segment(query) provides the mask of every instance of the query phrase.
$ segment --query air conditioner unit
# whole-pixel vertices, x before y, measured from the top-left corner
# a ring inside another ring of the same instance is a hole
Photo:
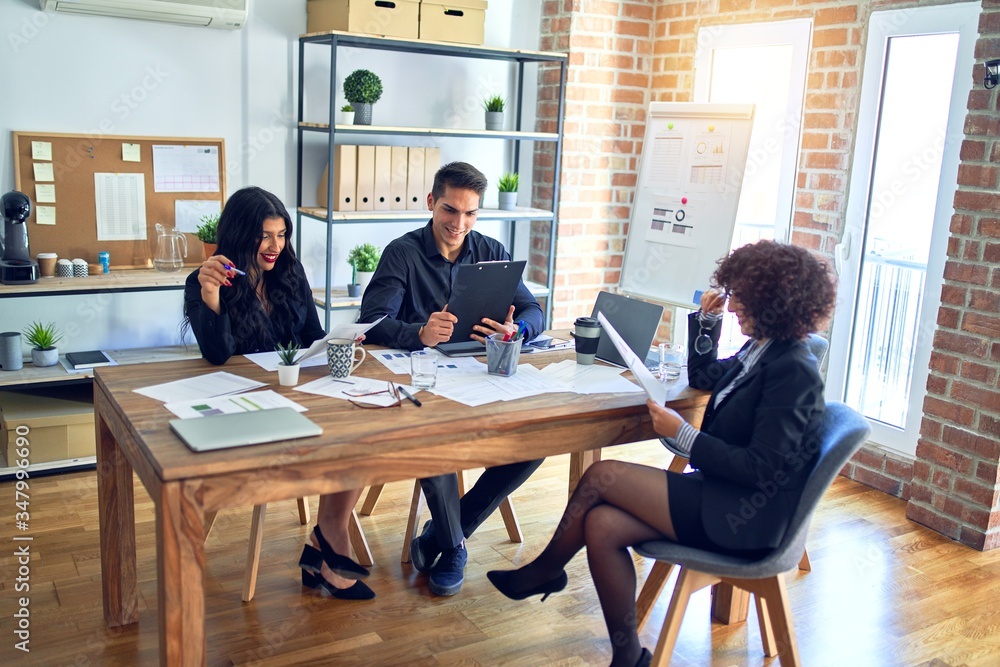
[[[39,0],[41,9],[59,13],[117,17],[223,29],[240,29],[247,20],[247,0]]]

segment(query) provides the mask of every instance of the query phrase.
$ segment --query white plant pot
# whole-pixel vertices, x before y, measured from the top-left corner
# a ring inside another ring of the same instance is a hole
[[[503,130],[504,111],[497,112],[487,111],[485,113],[485,129],[491,131],[499,131]]]
[[[278,372],[279,384],[282,386],[294,386],[298,384],[300,364],[296,364],[289,366],[279,363],[278,368]]]
[[[54,347],[46,350],[35,348],[31,349],[31,356],[33,365],[40,367],[47,367],[57,365],[59,355],[58,348]]]
[[[338,114],[338,123],[342,125],[354,125],[355,113],[354,111],[349,112],[340,111]]]
[[[517,202],[517,192],[499,192],[499,210],[515,210]]]
[[[361,293],[363,294],[371,280],[374,272],[356,271],[357,278],[357,282],[361,287]]]

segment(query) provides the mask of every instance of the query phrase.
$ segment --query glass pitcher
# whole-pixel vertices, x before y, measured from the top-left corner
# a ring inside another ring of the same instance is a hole
[[[184,234],[175,228],[167,229],[157,222],[155,226],[157,233],[157,248],[153,263],[156,270],[164,272],[177,272],[182,268],[187,254],[187,243]]]

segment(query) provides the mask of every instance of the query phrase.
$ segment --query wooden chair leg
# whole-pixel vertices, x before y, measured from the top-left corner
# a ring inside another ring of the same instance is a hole
[[[466,485],[465,470],[457,472],[458,484],[458,489],[459,497],[465,496],[466,490]]]
[[[689,463],[688,459],[678,456],[674,456],[668,465],[667,470],[672,472],[683,473]]]
[[[242,601],[247,602],[251,601],[254,596],[262,542],[264,521],[266,514],[266,503],[254,506],[252,515],[250,535],[244,578],[244,583],[242,595]]]
[[[216,520],[219,511],[215,511],[206,512],[204,518],[204,523],[205,527],[204,530],[205,540],[207,541]]]
[[[419,521],[424,509],[425,501],[420,484],[420,480],[415,480],[413,493],[408,516],[406,529],[404,535],[401,559],[402,563],[410,563],[410,543],[417,535],[419,528]]]
[[[354,551],[358,563],[366,567],[372,567],[373,563],[373,558],[365,536],[359,522],[358,512],[352,510],[348,528],[352,547]]]
[[[768,624],[772,628],[769,639],[771,645],[769,646],[762,630],[765,653],[770,656],[777,653],[781,667],[800,667],[801,663],[793,628],[784,575],[759,580],[732,580],[735,585],[752,591],[757,598],[764,601],[758,605],[758,613],[761,613],[761,606],[768,619]]]
[[[753,596],[755,603],[758,619],[758,623],[765,656],[770,657],[774,657],[777,653],[773,628],[771,621],[767,600],[759,594]]]
[[[636,603],[637,619],[638,625],[637,630],[641,632],[647,620],[652,609],[660,595],[675,565],[661,561],[655,561],[639,594]]]
[[[384,486],[384,483],[370,486],[363,503],[360,515],[367,516],[371,515],[374,510]]]
[[[714,587],[712,594],[712,618],[723,624],[731,624],[743,622],[747,619],[750,600],[750,595],[747,591],[740,588],[735,588],[728,582]]]
[[[685,568],[681,568],[652,660],[651,665],[655,667],[665,667],[669,665],[677,639],[683,618],[690,596],[696,591],[720,581],[717,577]]]
[[[798,565],[798,569],[807,572],[811,571],[811,565],[808,554],[807,550],[804,549],[802,557]]]
[[[511,541],[515,543],[523,543],[523,537],[515,511],[508,496],[501,503],[499,507],[508,535]]]
[[[310,514],[310,510],[307,498],[298,498],[297,500],[300,525],[308,525],[311,519]]]

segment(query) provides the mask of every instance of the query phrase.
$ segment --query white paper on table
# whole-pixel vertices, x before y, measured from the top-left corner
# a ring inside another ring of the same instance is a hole
[[[208,399],[167,403],[164,407],[181,419],[193,418],[214,415],[256,411],[284,407],[289,407],[299,412],[308,411],[305,407],[272,390],[245,393],[233,396],[225,396]]]
[[[626,393],[642,391],[641,387],[621,376],[625,369],[613,366],[577,364],[574,360],[565,360],[560,362],[548,365],[541,372],[554,382],[561,383],[566,387],[565,391],[581,394],[610,393]]]
[[[355,340],[383,320],[387,316],[383,316],[371,323],[351,324],[342,324],[335,327],[324,337],[316,341],[301,355],[297,359],[297,364],[325,350],[327,341],[336,338]]]
[[[267,352],[251,353],[243,356],[267,371],[272,372],[277,371],[280,360],[278,352],[274,351]],[[300,363],[301,367],[323,366],[328,362],[325,358],[316,356]]]
[[[640,360],[632,351],[607,319],[602,313],[598,313],[598,319],[601,324],[631,372],[650,398],[658,405],[662,405],[666,403],[667,392],[666,387],[655,378],[645,366],[644,360]]]
[[[373,356],[377,360],[383,364],[389,371],[395,374],[410,374],[410,369],[409,351],[398,349],[384,349],[375,351],[368,351],[369,356]]]
[[[325,376],[316,380],[296,387],[296,391],[324,396],[344,400],[350,400],[361,403],[386,406],[390,405],[397,400],[388,394],[388,381],[356,376],[352,376],[342,379],[335,379],[329,376]],[[409,385],[394,383],[396,387],[402,387],[412,394],[416,394],[420,392]]]
[[[135,392],[166,403],[203,399],[235,394],[265,386],[265,383],[255,381],[223,371],[219,371],[185,379],[146,387],[134,390]]]
[[[436,387],[429,391],[434,394],[471,407],[475,407],[503,400],[501,394],[485,375],[481,376],[467,376],[461,379],[457,376],[450,381],[443,384],[439,376]]]
[[[546,393],[558,393],[566,391],[565,387],[560,383],[553,382],[536,368],[529,364],[518,365],[517,372],[513,375],[509,376],[487,375],[487,381],[499,391],[503,400],[514,400]]]

